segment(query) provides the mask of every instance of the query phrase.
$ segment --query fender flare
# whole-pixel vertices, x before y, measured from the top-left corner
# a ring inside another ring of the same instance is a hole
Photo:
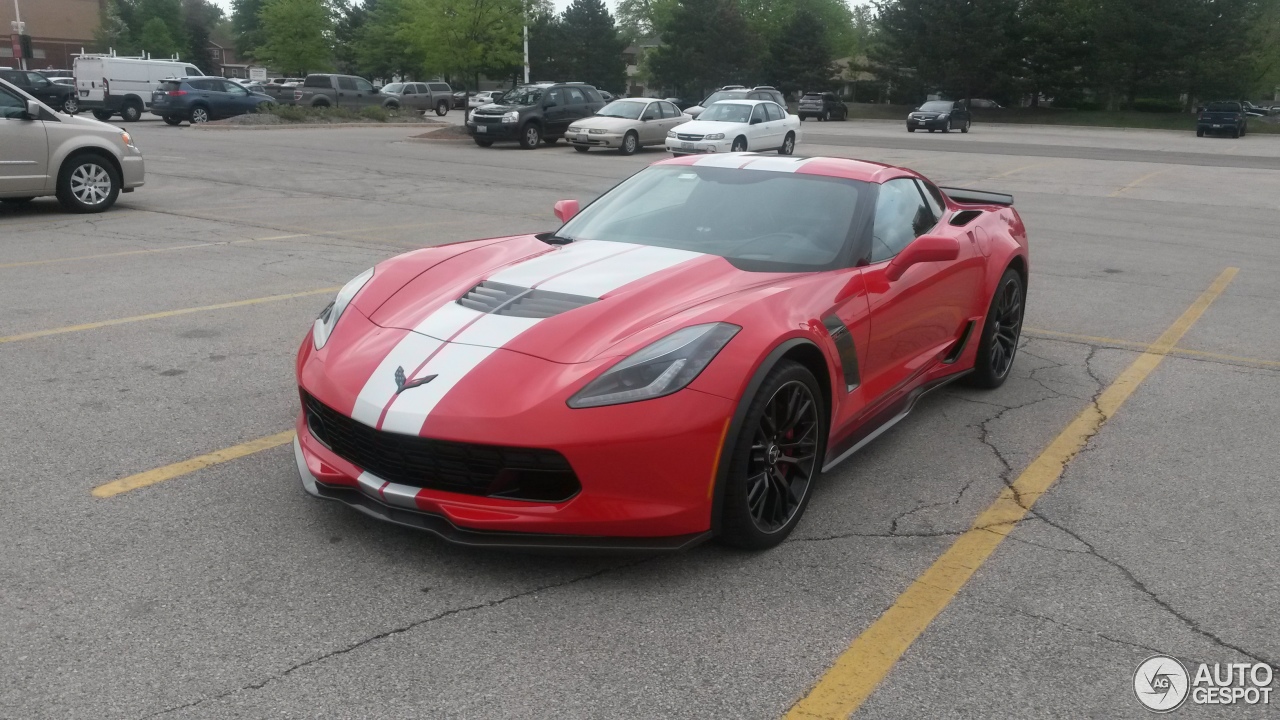
[[[715,477],[715,485],[712,496],[710,530],[713,536],[719,534],[722,523],[722,514],[726,481],[732,459],[732,453],[724,451],[729,445],[735,443],[748,409],[767,375],[789,351],[801,345],[810,345],[821,352],[822,348],[807,338],[794,337],[779,344],[760,362],[742,394],[724,436]]]

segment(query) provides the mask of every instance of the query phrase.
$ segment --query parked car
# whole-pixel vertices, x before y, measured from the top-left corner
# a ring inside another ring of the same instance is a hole
[[[17,70],[0,70],[0,77],[21,89],[50,107],[70,115],[76,114],[79,110],[78,98],[75,88],[53,82],[42,74],[37,72]]]
[[[566,139],[578,152],[586,152],[592,147],[618,148],[621,154],[630,155],[644,145],[663,145],[668,132],[677,126],[692,120],[669,101],[644,98],[614,100],[592,116],[572,123],[567,130]]]
[[[465,90],[458,90],[453,93],[453,109],[465,109],[467,106],[467,99],[469,92]]]
[[[541,141],[552,145],[561,138],[573,122],[589,117],[605,107],[603,100],[594,86],[574,83],[543,83],[520,87],[507,93],[500,104],[491,104],[475,109],[465,123],[477,146],[488,147],[498,140],[517,140],[524,149],[533,149]]]
[[[800,119],[788,114],[785,108],[770,100],[730,100],[717,102],[705,110],[697,119],[678,126],[667,133],[666,148],[676,155],[707,153],[776,150],[783,155],[791,155],[800,139]]]
[[[691,107],[697,105],[697,101],[685,98],[672,97],[662,98],[676,105],[682,112]]]
[[[1201,109],[1197,116],[1196,137],[1203,137],[1207,134],[1229,134],[1234,138],[1239,138],[1245,136],[1248,128],[1247,121],[1247,116],[1241,103],[1236,101],[1219,101],[1210,103]]]
[[[1257,106],[1248,101],[1242,101],[1241,104],[1246,115],[1260,117],[1264,117],[1268,115],[1267,109],[1262,107]]]
[[[262,88],[262,92],[270,97],[280,104],[290,105],[295,104],[294,95],[297,88],[303,81],[303,79],[293,78],[274,78],[267,81]]]
[[[848,116],[848,106],[832,92],[811,92],[805,94],[799,101],[797,114],[801,122],[808,118],[815,118],[822,121],[837,119],[846,120]]]
[[[54,113],[50,108],[16,86],[0,78],[0,157],[8,161],[0,164],[0,201],[9,205],[26,203],[37,197],[55,195],[67,210],[84,213],[104,211],[113,205],[121,192],[131,192],[145,183],[142,152],[135,146],[128,132],[98,121]]]
[[[948,132],[954,129],[958,129],[963,133],[968,133],[970,129],[972,120],[970,112],[962,102],[952,101],[928,101],[909,114],[906,124],[908,132],[914,132],[918,129],[926,129],[931,133],[937,131]]]
[[[300,87],[295,88],[294,97],[295,104],[310,107],[344,107],[355,108],[379,106],[389,110],[399,109],[401,101],[395,96],[379,93],[368,80],[357,76],[330,74],[309,74]]]
[[[87,54],[74,58],[74,69],[79,109],[92,111],[95,117],[104,121],[118,113],[125,122],[137,121],[147,109],[157,84],[163,80],[178,77],[204,77],[204,73],[192,64],[173,60],[153,60],[142,58],[129,58],[98,54]]]
[[[468,109],[474,109],[492,103],[500,103],[506,91],[497,90],[499,91],[480,91],[473,94],[468,98],[467,103]]]
[[[603,90],[598,90],[603,100],[607,103],[613,102],[614,100],[619,99],[615,95],[607,91]]]
[[[398,82],[383,86],[380,91],[383,94],[397,97],[402,107],[422,111],[434,110],[438,116],[446,115],[452,103],[452,90],[446,82]]]
[[[191,77],[170,79],[159,83],[151,98],[151,113],[162,117],[167,124],[176,126],[185,120],[193,124],[202,124],[209,121],[255,112],[263,106],[276,104],[274,100],[264,93],[254,93],[238,83],[227,79],[214,77]]]
[[[711,94],[699,104],[685,108],[683,111],[696,119],[706,107],[713,103],[726,100],[766,100],[774,102],[784,108],[788,107],[787,102],[781,92],[770,86],[761,86],[749,89],[738,86],[726,86],[726,88]]]
[[[971,99],[968,103],[969,108],[990,109],[1003,109],[1003,106],[995,101],[987,99]]]

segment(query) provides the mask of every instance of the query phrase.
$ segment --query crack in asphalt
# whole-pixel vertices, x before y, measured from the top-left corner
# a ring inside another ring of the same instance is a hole
[[[1117,644],[1142,649],[1150,652],[1164,654],[1170,652],[1167,650],[1113,637],[1098,631],[1082,627],[1075,626],[1052,617],[1031,612],[1001,603],[987,601],[987,604],[1003,608],[1015,614],[1049,623],[1081,634],[1091,635],[1106,641]]]
[[[462,613],[484,610],[545,591],[552,590],[591,580],[613,571],[629,568],[653,560],[654,555],[629,562],[604,568],[566,580],[542,585],[510,595],[465,606],[445,610],[428,617],[368,637],[343,647],[295,664],[262,680],[213,695],[209,695],[187,703],[166,708],[140,717],[139,720],[146,720],[222,699],[249,690],[259,690],[301,669],[314,665],[332,658],[350,653],[372,643],[411,631],[419,627]]]

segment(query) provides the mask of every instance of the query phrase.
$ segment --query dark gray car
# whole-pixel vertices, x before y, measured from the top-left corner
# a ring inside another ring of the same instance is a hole
[[[177,125],[186,120],[193,124],[201,124],[207,121],[255,112],[262,106],[276,104],[267,94],[251,92],[240,84],[219,77],[185,77],[171,79],[160,82],[152,94],[150,112],[161,117],[170,125]]]
[[[401,107],[425,112],[433,109],[438,116],[446,115],[452,104],[453,91],[447,83],[438,82],[400,82],[387,84],[381,88],[381,93],[385,95],[394,96],[399,99]]]
[[[398,110],[401,104],[397,96],[380,93],[368,80],[357,76],[326,74],[312,74],[307,76],[302,85],[295,89],[294,100],[297,105],[313,107],[338,107],[359,108],[373,106],[380,106],[389,110]]]

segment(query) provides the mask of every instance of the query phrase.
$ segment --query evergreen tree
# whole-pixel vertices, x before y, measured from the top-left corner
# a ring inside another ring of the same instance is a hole
[[[557,79],[579,81],[617,93],[624,91],[626,80],[626,66],[621,54],[627,44],[617,29],[614,19],[605,6],[603,0],[574,0],[564,12],[560,22],[560,32],[563,39],[562,51],[567,76]]]
[[[757,71],[755,59],[759,57],[757,36],[752,33],[736,0],[686,0],[675,7],[670,16],[662,20],[657,29],[664,44],[653,50],[647,58],[648,68],[657,84],[674,90],[681,96],[701,96],[710,89],[734,82],[745,84],[755,78]]]
[[[232,15],[231,19],[232,29],[235,34],[235,45],[237,53],[243,56],[250,56],[255,49],[265,44],[266,40],[262,31],[260,15],[266,0],[232,0]]]
[[[142,50],[158,58],[167,58],[181,51],[180,46],[170,32],[169,28],[163,19],[154,17],[144,23],[137,37],[137,43]]]
[[[209,53],[210,38],[213,26],[223,17],[221,9],[204,0],[182,0],[183,26],[181,57],[207,73],[221,74],[220,65],[212,60]]]
[[[833,73],[833,61],[824,27],[818,16],[807,10],[801,9],[796,12],[788,23],[774,38],[770,45],[766,79],[785,94],[790,95],[796,91],[824,91],[830,89]]]

